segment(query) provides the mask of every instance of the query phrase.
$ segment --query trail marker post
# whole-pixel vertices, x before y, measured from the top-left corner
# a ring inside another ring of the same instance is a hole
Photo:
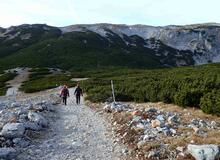
[[[113,100],[114,104],[115,102],[115,98],[114,89],[114,85],[112,79],[111,82],[112,92]]]

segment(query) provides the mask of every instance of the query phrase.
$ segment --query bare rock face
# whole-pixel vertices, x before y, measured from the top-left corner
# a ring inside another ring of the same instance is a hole
[[[1,136],[9,138],[13,138],[22,137],[24,135],[25,129],[24,125],[21,123],[8,123],[5,125],[4,126],[0,134]]]
[[[217,160],[219,158],[220,154],[219,147],[216,145],[188,145],[187,149],[190,154],[197,160]]]

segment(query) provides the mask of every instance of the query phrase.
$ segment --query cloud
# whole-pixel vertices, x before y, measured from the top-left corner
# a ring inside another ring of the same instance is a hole
[[[26,0],[0,0],[0,26],[7,27],[11,25],[17,25],[25,23],[45,23],[56,26],[64,26],[73,24],[88,23],[115,23],[138,24],[158,25],[181,24],[201,23],[208,22],[220,22],[220,14],[218,11],[218,7],[220,4],[219,0],[186,0],[182,1],[172,0],[115,0],[108,1],[100,0]]]

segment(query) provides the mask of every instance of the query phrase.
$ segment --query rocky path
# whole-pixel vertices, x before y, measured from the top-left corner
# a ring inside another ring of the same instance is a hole
[[[18,69],[16,70],[18,75],[12,80],[7,82],[9,84],[10,88],[7,90],[6,95],[7,96],[13,96],[21,94],[20,90],[19,92],[19,87],[21,86],[22,82],[23,82],[27,79],[29,74],[28,70],[30,69],[27,68],[25,69]]]
[[[50,122],[51,127],[45,137],[37,140],[30,146],[21,153],[18,157],[19,160],[70,160],[113,160],[120,159],[121,147],[114,144],[110,134],[107,130],[109,124],[97,113],[88,107],[83,104],[78,106],[75,103],[75,99],[73,95],[73,90],[75,89],[70,89],[70,94],[71,96],[68,100],[68,105],[66,106],[61,105],[56,108],[57,112],[52,117],[53,121]]]

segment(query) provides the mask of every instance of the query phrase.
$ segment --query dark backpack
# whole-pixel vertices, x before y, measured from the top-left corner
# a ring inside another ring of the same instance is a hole
[[[69,92],[67,88],[64,88],[61,93],[61,96],[66,97],[69,95]]]
[[[75,94],[79,96],[80,95],[82,94],[82,89],[79,87],[78,86],[75,90]]]

